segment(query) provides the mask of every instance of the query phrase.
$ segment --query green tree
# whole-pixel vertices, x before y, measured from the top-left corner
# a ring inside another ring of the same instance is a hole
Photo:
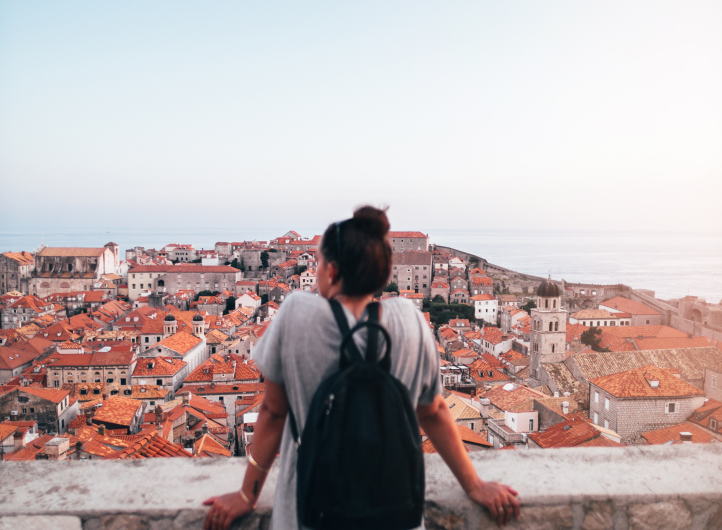
[[[453,303],[451,304],[431,302],[429,312],[431,321],[437,330],[440,325],[448,324],[449,320],[456,318],[467,319],[471,322],[476,322],[474,307],[464,304],[459,304]]]
[[[480,261],[478,257],[474,256],[469,257],[469,261],[470,265],[478,265]]]
[[[262,267],[264,268],[268,268],[269,262],[269,252],[264,250],[261,254],[260,257],[262,263]]]
[[[534,300],[530,300],[525,304],[523,305],[519,308],[525,311],[529,314],[531,313],[531,309],[533,309],[537,307],[536,303]]]
[[[204,296],[216,296],[220,292],[216,291],[205,290],[200,292],[195,295],[195,301],[198,301],[199,297]]]
[[[446,302],[444,298],[440,295],[436,294],[434,297],[431,301],[433,303],[446,304]]]
[[[234,258],[232,262],[230,262],[230,266],[239,270],[244,271],[245,271],[245,266],[240,263],[238,259],[239,258]]]
[[[582,343],[590,347],[593,351],[598,352],[607,352],[611,351],[607,348],[600,347],[601,333],[603,331],[595,326],[592,326],[581,334],[580,339]]]
[[[236,300],[236,298],[232,296],[231,296],[226,299],[226,307],[223,313],[225,315],[226,315],[230,312],[235,310],[236,308],[235,304]]]
[[[305,265],[300,265],[302,266],[297,266],[297,274],[299,274],[299,275],[306,271],[309,268]]]
[[[384,287],[383,291],[386,292],[397,292],[398,294],[399,290],[397,284],[394,282],[390,282]]]

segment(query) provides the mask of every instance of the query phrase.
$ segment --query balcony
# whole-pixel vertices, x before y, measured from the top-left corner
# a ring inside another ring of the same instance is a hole
[[[504,481],[518,489],[522,503],[522,519],[507,527],[514,530],[628,530],[672,529],[719,530],[722,526],[722,444],[682,445],[668,446],[475,452],[469,456],[485,480]],[[228,459],[161,459],[126,461],[37,462],[0,464],[1,494],[0,528],[40,528],[100,530],[123,529],[136,530],[201,529],[205,511],[200,503],[205,498],[239,487],[247,461],[243,458]],[[438,455],[428,455],[426,524],[429,530],[495,528],[484,511],[468,500]],[[236,529],[266,528],[271,513],[276,471],[274,466],[254,515],[234,525]]]
[[[511,444],[518,444],[525,441],[525,437],[523,433],[517,433],[507,426],[506,427],[504,418],[498,419],[489,418],[487,421],[487,428],[497,438]]]

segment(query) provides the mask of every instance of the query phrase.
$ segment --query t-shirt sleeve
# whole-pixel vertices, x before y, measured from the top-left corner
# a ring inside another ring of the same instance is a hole
[[[421,351],[420,359],[423,364],[421,392],[419,397],[418,404],[425,405],[432,403],[435,397],[442,392],[442,388],[440,374],[440,368],[439,355],[434,337],[421,313],[416,311],[418,314],[422,337],[421,343],[422,353]]]
[[[252,356],[257,366],[265,378],[269,379],[274,383],[286,386],[285,382],[282,349],[282,343],[283,323],[285,320],[285,315],[288,311],[287,305],[291,304],[292,297],[289,297],[280,309],[257,344]]]

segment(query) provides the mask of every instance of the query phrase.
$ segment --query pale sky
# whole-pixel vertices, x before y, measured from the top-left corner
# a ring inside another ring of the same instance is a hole
[[[722,1],[570,2],[421,2],[238,2],[41,2],[1,0],[0,5],[0,225],[7,227],[142,226],[278,228],[322,227],[364,202],[387,205],[395,229],[584,229],[720,230],[722,223]]]

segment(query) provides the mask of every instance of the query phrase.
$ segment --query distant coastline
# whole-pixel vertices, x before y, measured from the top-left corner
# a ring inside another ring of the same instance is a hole
[[[689,294],[705,298],[707,302],[718,303],[722,300],[722,234],[665,234],[601,232],[587,234],[567,231],[537,232],[494,230],[433,230],[428,232],[432,243],[451,247],[477,255],[495,265],[524,274],[545,277],[550,273],[553,279],[584,283],[605,284],[623,283],[637,289],[653,290],[660,299],[678,298]],[[25,250],[32,251],[43,242],[48,246],[101,246],[110,241],[117,243],[123,256],[126,248],[137,246],[156,249],[171,242],[190,243],[199,248],[213,248],[217,241],[268,240],[279,235],[279,230],[220,229],[212,230],[153,229],[149,230],[128,229],[116,230],[84,228],[72,230],[54,230],[0,231],[0,252]],[[315,233],[301,231],[302,235],[312,237]]]

